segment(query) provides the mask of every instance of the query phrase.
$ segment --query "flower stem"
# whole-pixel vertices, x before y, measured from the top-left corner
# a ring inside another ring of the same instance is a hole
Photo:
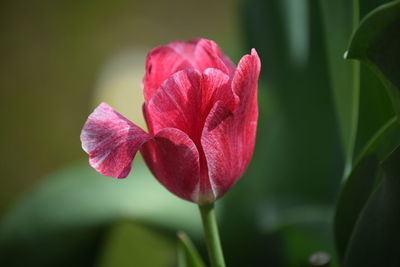
[[[199,204],[199,207],[202,219],[205,237],[207,245],[210,261],[212,267],[225,267],[225,263],[223,253],[219,236],[219,233],[216,218],[214,207],[214,202],[209,204]]]

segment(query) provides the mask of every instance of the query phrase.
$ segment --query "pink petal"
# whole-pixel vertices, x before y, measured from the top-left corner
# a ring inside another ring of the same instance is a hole
[[[208,69],[202,74],[194,70],[186,70],[177,72],[166,81],[161,86],[154,94],[152,98],[146,107],[147,113],[146,117],[150,128],[153,132],[157,132],[164,128],[177,128],[188,134],[195,143],[200,146],[200,138],[205,120],[210,110],[216,101],[221,100],[233,110],[237,104],[238,100],[232,91],[229,86],[229,76],[217,69]]]
[[[201,110],[206,117],[215,103],[219,100],[223,101],[233,112],[239,102],[239,99],[236,94],[232,91],[231,86],[229,81],[230,77],[221,71],[217,69],[212,68],[208,68],[203,72],[202,77],[201,83],[202,87],[202,101],[203,105]]]
[[[167,46],[173,49],[177,54],[181,55],[181,57],[190,62],[193,61],[194,57],[194,52],[199,39],[193,39],[187,42],[181,41],[174,41],[168,44]]]
[[[159,89],[153,94],[153,96],[146,106],[147,112],[147,122],[154,133],[156,133],[165,128],[176,128],[186,133],[192,138],[197,126],[200,123],[199,108],[201,104],[200,77],[201,79],[200,73],[194,70],[184,70],[176,73],[163,83]]]
[[[196,46],[195,53],[195,58],[197,69],[201,71],[201,72],[208,68],[215,68],[220,70],[229,75],[234,72],[235,68],[234,64],[222,53],[218,45],[213,41],[205,39],[199,39]]]
[[[259,75],[261,66],[260,60],[257,53],[255,49],[252,48],[251,55],[246,55],[242,57],[239,63],[233,78],[232,85],[233,90],[240,99],[242,109],[248,109],[249,102],[256,100],[257,96],[258,80]]]
[[[135,155],[143,143],[150,139],[150,136],[137,126],[117,112],[108,105],[102,102],[89,117],[84,126],[80,137],[84,151],[89,154],[89,159],[90,165],[100,173],[104,175],[119,178],[125,178],[129,173],[131,169],[131,164]]]
[[[154,49],[147,55],[146,62],[146,73],[143,81],[144,89],[144,94],[146,102],[151,98],[155,90],[158,89],[162,82],[163,82],[173,74],[178,71],[183,69],[194,68],[189,61],[179,53],[176,52],[173,48],[166,46],[161,46]]]
[[[180,70],[190,69],[191,68],[196,69],[201,72],[208,68],[215,68],[220,70],[232,77],[235,70],[235,65],[231,62],[229,58],[224,55],[216,43],[210,40],[204,39],[194,39],[188,42],[177,41],[172,42],[166,46],[157,47],[149,53],[146,59],[146,74],[143,81],[145,100],[149,101],[156,89],[167,79],[173,74]]]
[[[165,187],[174,194],[188,201],[194,201],[195,192],[199,182],[200,176],[199,154],[195,145],[188,135],[178,129],[170,128],[166,128],[157,133],[154,138],[146,143],[142,147],[141,152],[148,166],[154,175],[159,181]]]
[[[232,77],[234,73],[236,68],[236,67],[229,58],[222,53],[218,45],[212,40],[204,39],[198,38],[200,39],[193,39],[187,42],[179,41],[172,42],[167,46],[174,49],[176,53],[180,54],[184,58],[193,65],[193,67],[202,72],[208,68],[215,68],[219,69]]]
[[[254,148],[258,115],[257,96],[257,85],[260,68],[260,61],[254,49],[251,55],[244,56],[239,63],[238,68],[233,79],[232,85],[234,90],[240,99],[240,103],[233,112],[223,102],[218,101],[211,110],[206,120],[201,139],[201,143],[207,160],[209,178],[218,197],[222,196],[240,177],[246,169],[250,161]]]

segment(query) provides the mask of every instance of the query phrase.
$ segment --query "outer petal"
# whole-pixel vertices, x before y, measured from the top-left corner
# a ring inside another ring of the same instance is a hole
[[[150,99],[157,88],[168,78],[177,71],[191,68],[196,69],[201,72],[208,68],[215,68],[220,70],[232,77],[235,70],[235,66],[220,50],[220,49],[216,43],[210,40],[204,39],[194,39],[188,42],[176,41],[164,46],[157,47],[148,54],[146,61],[146,73],[143,82],[146,103]]]
[[[193,196],[195,193],[200,177],[199,153],[195,145],[188,135],[178,129],[170,128],[166,128],[157,133],[154,138],[143,145],[141,152],[147,164],[154,175],[160,182],[165,187],[174,194],[188,201],[194,201]]]
[[[200,122],[199,109],[201,102],[201,98],[200,81],[201,77],[199,72],[194,70],[184,70],[176,73],[163,83],[160,88],[156,91],[151,99],[146,106],[147,114],[147,121],[154,133],[158,132],[165,128],[177,128],[189,135],[192,139]]]
[[[200,138],[205,120],[210,110],[216,101],[221,100],[233,110],[237,103],[237,99],[232,91],[229,87],[229,76],[217,69],[208,69],[202,74],[194,70],[186,70],[175,73],[172,77],[162,84],[160,88],[155,93],[145,108],[146,120],[149,125],[149,129],[156,133],[162,129],[170,127],[179,129],[188,134],[191,139],[198,145],[200,145]]]
[[[230,77],[221,71],[217,69],[212,68],[208,68],[203,72],[202,77],[201,83],[202,89],[202,113],[207,116],[214,104],[219,100],[223,101],[227,105],[229,109],[233,111],[236,107],[239,102],[237,95],[231,89],[229,81]]]
[[[200,39],[193,39],[187,42],[178,41],[172,42],[167,46],[174,49],[176,53],[180,54],[184,58],[193,65],[193,67],[202,72],[208,68],[214,68],[219,69],[224,72],[230,76],[234,74],[236,67],[228,57],[223,54],[219,47],[214,41],[206,39],[198,38]]]
[[[108,105],[102,102],[89,117],[83,128],[80,136],[83,150],[89,154],[89,159],[90,165],[100,173],[104,175],[119,178],[124,178],[129,174],[133,159],[139,149],[144,142],[150,139],[150,136],[137,126],[117,112]]]
[[[195,53],[195,59],[196,65],[198,70],[203,71],[208,68],[215,68],[220,70],[229,75],[233,73],[235,69],[234,65],[221,51],[218,45],[214,41],[205,39],[199,39],[196,46]]]
[[[241,176],[249,164],[254,148],[258,115],[257,96],[257,86],[260,69],[260,62],[257,54],[254,49],[251,55],[244,56],[239,63],[238,68],[233,79],[232,85],[234,90],[240,99],[240,103],[233,113],[223,102],[218,101],[211,110],[206,120],[201,139],[201,143],[204,151],[207,162],[210,180],[218,197],[222,196]]]
[[[188,58],[177,52],[175,49],[168,46],[161,46],[155,48],[147,55],[146,62],[146,73],[143,81],[145,101],[147,102],[152,96],[155,90],[158,89],[162,82],[163,82],[173,74],[178,71],[183,69],[194,68],[188,59]]]

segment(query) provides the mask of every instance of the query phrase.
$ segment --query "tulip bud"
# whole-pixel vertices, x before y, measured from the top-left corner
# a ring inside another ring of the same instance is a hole
[[[211,203],[226,193],[245,171],[253,154],[258,116],[257,95],[257,86],[260,69],[260,60],[255,50],[241,59],[237,67],[222,53],[215,42],[204,39],[197,39],[187,42],[176,41],[167,45],[155,48],[148,54],[146,62],[146,72],[143,82],[145,100],[143,111],[149,132],[144,131],[104,103],[98,106],[89,117],[82,131],[81,138],[83,148],[89,155],[90,165],[103,175],[119,178],[124,178],[129,174],[134,156],[140,150],[148,166],[158,181],[174,194],[186,200],[201,203]]]

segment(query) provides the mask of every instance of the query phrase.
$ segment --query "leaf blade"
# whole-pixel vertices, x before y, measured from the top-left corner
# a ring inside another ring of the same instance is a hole
[[[178,252],[179,266],[190,267],[204,267],[206,266],[203,261],[200,255],[192,242],[185,232],[179,232],[177,233],[178,241]]]

